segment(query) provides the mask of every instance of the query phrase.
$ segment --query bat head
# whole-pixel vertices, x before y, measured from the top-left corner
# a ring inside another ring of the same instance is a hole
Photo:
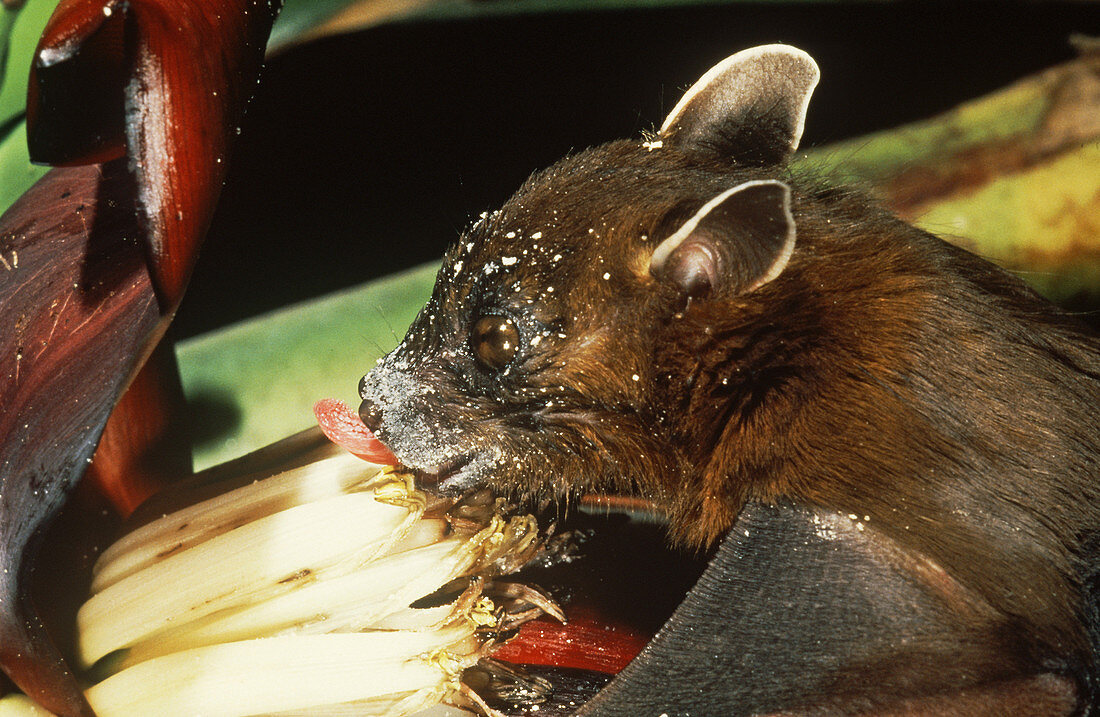
[[[780,179],[787,159],[798,146],[809,96],[818,80],[818,68],[805,52],[773,44],[737,53],[710,70],[677,104],[656,135],[644,141],[618,141],[574,155],[531,177],[501,209],[483,215],[446,254],[431,298],[396,349],[382,359],[361,383],[361,416],[405,465],[448,492],[484,485],[525,498],[564,497],[590,491],[633,492],[663,503],[706,459],[707,446],[685,440],[683,411],[692,379],[677,362],[693,311],[741,303],[743,311],[754,312],[752,297],[782,275],[797,242],[789,187]]]

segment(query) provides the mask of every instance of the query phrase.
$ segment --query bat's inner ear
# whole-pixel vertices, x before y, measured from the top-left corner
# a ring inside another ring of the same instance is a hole
[[[788,185],[776,180],[756,180],[737,185],[710,200],[678,229],[655,249],[650,262],[650,272],[655,278],[672,283],[685,295],[693,297],[728,297],[752,291],[780,275],[793,252],[796,233],[790,206],[790,191]]]
[[[704,152],[728,158],[741,165],[770,166],[784,162],[797,148],[802,135],[808,103],[820,76],[817,65],[807,53],[791,46],[776,44],[751,48],[732,55],[711,69],[689,89],[665,120],[658,134],[661,147],[671,147],[690,152]]]

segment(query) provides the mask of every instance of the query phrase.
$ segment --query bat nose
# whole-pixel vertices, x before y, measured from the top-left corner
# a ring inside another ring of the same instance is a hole
[[[379,409],[373,400],[366,398],[359,406],[359,417],[362,418],[367,427],[372,433],[377,434],[378,430],[382,428],[382,409]]]
[[[372,399],[368,397],[363,400],[359,408],[359,414],[364,424],[376,435],[381,427],[382,419],[382,411]]]
[[[368,375],[361,379],[359,386],[359,394],[362,400],[359,409],[359,413],[360,417],[366,426],[370,429],[372,433],[377,433],[381,426],[382,418],[382,412],[377,403],[373,400],[371,386]]]

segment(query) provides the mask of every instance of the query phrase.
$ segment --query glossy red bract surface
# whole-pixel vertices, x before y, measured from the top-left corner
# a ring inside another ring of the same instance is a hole
[[[28,135],[33,159],[59,165],[0,217],[0,246],[6,269],[0,272],[0,357],[0,598],[0,666],[21,689],[52,711],[62,716],[91,714],[80,689],[28,597],[28,578],[41,534],[83,474],[111,412],[165,330],[183,294],[220,194],[232,138],[260,70],[265,44],[279,4],[260,0],[61,0],[36,50],[28,99]],[[149,487],[106,486],[124,511]],[[156,398],[137,402],[143,421],[156,419]],[[128,472],[101,465],[100,476],[123,481]],[[130,443],[146,437],[120,436],[122,448],[107,455],[128,456]]]

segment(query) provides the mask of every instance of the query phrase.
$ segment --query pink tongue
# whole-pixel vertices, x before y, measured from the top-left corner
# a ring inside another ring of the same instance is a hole
[[[396,465],[398,461],[391,451],[365,426],[358,414],[352,411],[345,402],[335,399],[322,399],[314,405],[313,410],[316,418],[323,432],[330,440],[356,456],[366,461],[379,464]]]

